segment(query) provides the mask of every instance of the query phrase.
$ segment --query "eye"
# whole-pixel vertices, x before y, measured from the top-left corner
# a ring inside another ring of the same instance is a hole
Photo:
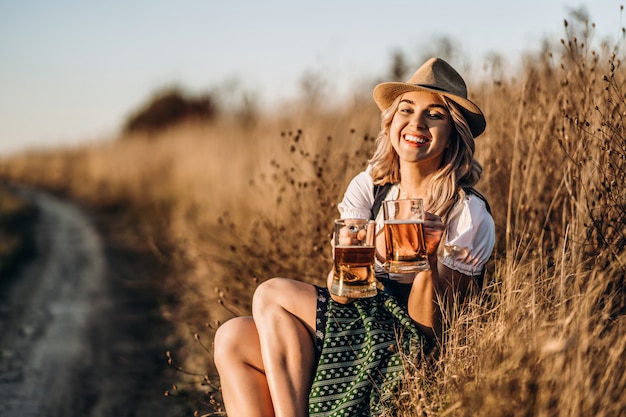
[[[437,119],[437,120],[445,118],[445,114],[438,112],[428,112],[426,116],[432,119]]]
[[[401,113],[408,114],[412,114],[414,112],[413,109],[407,106],[408,107],[401,107],[397,110]]]

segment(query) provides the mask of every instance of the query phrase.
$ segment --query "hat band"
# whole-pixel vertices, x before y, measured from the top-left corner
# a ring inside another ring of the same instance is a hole
[[[427,88],[433,90],[439,91],[445,93],[452,94],[460,97],[466,99],[466,97],[458,93],[447,90],[440,87],[431,85],[423,84],[413,84],[414,86],[419,87]]]

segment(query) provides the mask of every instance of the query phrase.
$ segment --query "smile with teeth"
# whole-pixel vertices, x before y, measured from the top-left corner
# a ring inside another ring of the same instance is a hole
[[[412,143],[420,144],[424,144],[429,142],[429,141],[426,137],[422,136],[415,136],[410,134],[406,134],[405,136],[404,134],[404,140],[405,140]]]

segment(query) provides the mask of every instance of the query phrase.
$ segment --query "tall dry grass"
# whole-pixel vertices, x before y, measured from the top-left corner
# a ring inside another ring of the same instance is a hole
[[[511,77],[468,84],[489,119],[486,133],[477,140],[478,157],[485,170],[479,188],[489,197],[497,227],[497,246],[482,295],[449,315],[444,341],[438,352],[420,363],[407,363],[406,385],[399,398],[400,416],[491,416],[496,415],[617,416],[626,414],[626,335],[624,279],[626,268],[626,194],[624,190],[626,163],[626,73],[623,67],[624,43],[592,45],[593,27],[582,24],[576,28],[568,27],[561,48],[529,56]],[[336,205],[351,177],[364,167],[379,126],[379,114],[368,97],[329,111],[300,106],[260,117],[256,123],[241,123],[236,114],[210,124],[181,126],[153,136],[120,138],[114,141],[66,151],[29,153],[0,162],[2,177],[61,191],[92,205],[132,213],[134,237],[146,242],[174,272],[162,289],[178,301],[163,306],[163,315],[178,325],[178,340],[190,340],[171,354],[184,369],[200,372],[201,378],[181,379],[217,397],[210,345],[215,327],[232,316],[249,313],[251,294],[259,281],[279,275],[320,283],[330,266],[329,232]]]
[[[572,37],[563,40],[563,52],[558,58],[553,53],[527,62],[519,80],[480,90],[491,122],[486,141],[491,142],[483,156],[488,178],[484,185],[495,209],[496,223],[501,227],[493,272],[482,296],[469,305],[450,313],[447,333],[439,356],[411,367],[402,399],[402,415],[444,415],[625,416],[626,304],[624,281],[626,274],[626,196],[624,189],[626,173],[626,73],[622,67],[623,46],[595,51],[589,47],[589,39]]]

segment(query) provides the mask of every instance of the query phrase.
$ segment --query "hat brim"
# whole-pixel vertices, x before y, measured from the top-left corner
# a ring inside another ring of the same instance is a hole
[[[399,95],[409,92],[418,91],[423,91],[436,93],[447,97],[458,105],[469,126],[473,136],[476,137],[483,133],[486,127],[486,121],[482,112],[478,106],[470,100],[458,95],[427,86],[410,84],[399,82],[386,82],[377,85],[374,89],[373,96],[376,103],[381,111],[386,110]]]

